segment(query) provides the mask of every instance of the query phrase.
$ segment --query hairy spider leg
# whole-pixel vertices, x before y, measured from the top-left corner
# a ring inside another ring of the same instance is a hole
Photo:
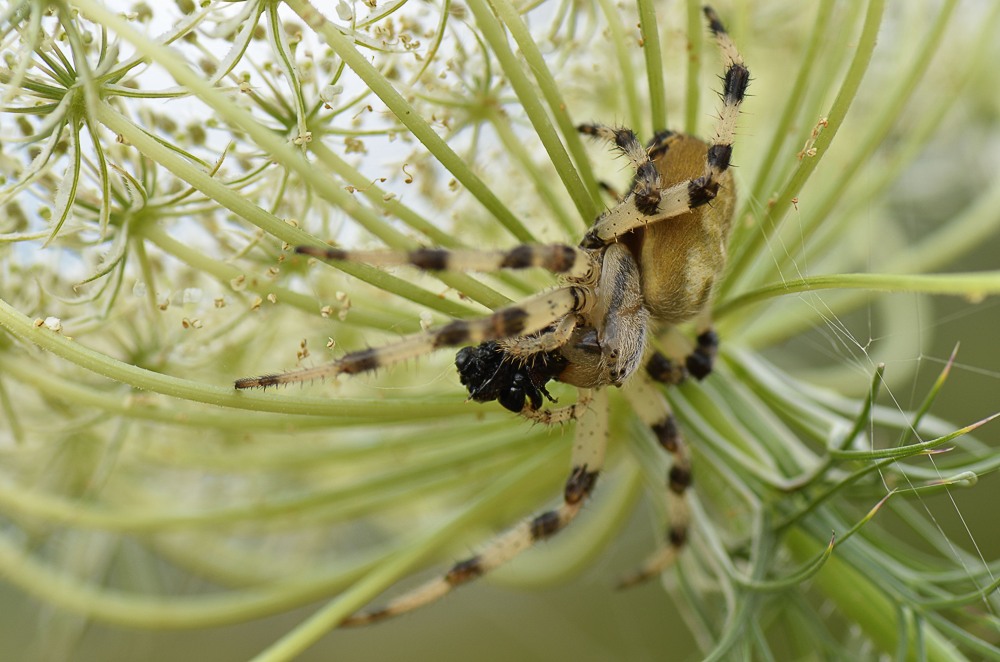
[[[646,372],[654,381],[668,385],[676,385],[682,383],[689,373],[700,381],[708,376],[713,370],[719,347],[719,338],[715,330],[710,327],[705,331],[701,333],[696,337],[694,349],[686,356],[683,363],[679,363],[670,359],[660,352],[655,350],[649,352],[645,362]]]
[[[694,349],[685,359],[686,370],[697,379],[702,380],[712,372],[719,347],[719,337],[713,328],[709,327],[696,337],[696,345]]]
[[[726,66],[722,96],[723,104],[716,127],[715,135],[708,148],[704,173],[699,177],[682,182],[662,191],[648,189],[645,183],[649,177],[637,177],[635,192],[598,219],[579,245],[586,248],[597,248],[608,244],[630,231],[683,214],[714,199],[718,193],[720,176],[729,168],[739,111],[749,82],[749,73],[742,58],[718,17],[711,8],[705,7],[704,11],[721,52]],[[617,144],[618,136],[625,130],[602,127],[593,127],[587,131],[599,136],[613,135]],[[636,170],[647,169],[645,162]],[[634,147],[630,146],[627,153],[634,153]],[[648,153],[643,149],[644,158],[648,161]]]
[[[655,576],[676,562],[677,557],[686,544],[691,516],[686,493],[692,482],[691,458],[680,434],[676,421],[666,400],[645,375],[639,375],[630,382],[625,392],[625,396],[642,421],[650,427],[660,446],[670,454],[673,460],[667,476],[667,532],[665,542],[661,548],[644,562],[637,571],[621,580],[618,587],[627,588]]]
[[[577,131],[611,143],[631,161],[636,173],[632,190],[638,208],[655,211],[660,199],[661,177],[659,170],[651,160],[647,151],[642,145],[633,131],[625,127],[610,127],[605,125],[592,123],[578,125]]]
[[[646,338],[650,317],[643,292],[643,282],[638,262],[625,244],[614,244],[606,248],[599,282],[595,316],[599,316],[603,322],[598,332],[602,361],[607,370],[608,384],[620,385],[639,369],[646,347]]]
[[[518,414],[534,422],[546,425],[559,425],[578,420],[591,408],[593,399],[593,389],[578,389],[578,399],[574,404],[550,410],[546,409],[536,409],[531,407],[530,403],[526,403],[524,408]]]
[[[581,389],[581,399],[592,397],[591,406],[582,412],[576,427],[571,457],[571,471],[565,486],[562,504],[556,508],[524,521],[487,543],[480,553],[457,563],[445,574],[391,601],[384,607],[371,611],[358,613],[345,619],[340,625],[349,626],[366,625],[410,611],[439,599],[457,587],[482,576],[509,561],[539,541],[550,537],[562,530],[574,519],[594,487],[599,473],[603,466],[608,434],[608,417],[607,394],[603,388],[584,394],[585,389]]]
[[[652,350],[646,360],[645,366],[647,375],[656,382],[672,386],[680,384],[687,378],[687,370],[683,364],[673,360],[657,350]]]
[[[470,320],[457,320],[437,329],[404,337],[388,345],[348,353],[335,361],[324,365],[291,372],[238,379],[235,383],[236,389],[262,388],[335,376],[339,374],[353,374],[370,371],[421,356],[439,348],[474,344],[513,336],[538,332],[566,316],[587,311],[593,306],[594,295],[587,287],[571,285],[538,294],[519,303],[499,309],[487,317]]]
[[[540,353],[551,352],[565,345],[569,340],[580,321],[576,315],[568,315],[556,323],[551,330],[536,336],[507,338],[499,340],[498,344],[503,351],[513,357],[524,359]]]
[[[591,253],[579,248],[562,244],[538,245],[527,244],[504,250],[487,250],[423,248],[408,251],[374,250],[369,251],[307,246],[296,247],[295,252],[323,259],[356,262],[377,266],[411,265],[427,271],[467,271],[490,272],[505,269],[521,269],[538,267],[582,282],[595,277],[596,263]]]

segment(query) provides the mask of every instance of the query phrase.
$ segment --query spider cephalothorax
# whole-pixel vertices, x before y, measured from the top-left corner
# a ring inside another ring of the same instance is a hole
[[[671,564],[686,542],[689,514],[685,494],[691,482],[690,460],[666,400],[649,379],[676,384],[687,372],[700,379],[710,372],[717,345],[706,311],[715,280],[723,269],[735,201],[734,185],[729,170],[736,120],[750,78],[746,66],[715,13],[707,6],[704,12],[725,60],[721,109],[715,134],[710,141],[661,130],[644,147],[630,129],[584,123],[578,131],[613,144],[633,164],[636,174],[629,192],[595,221],[578,245],[523,246],[497,251],[423,249],[407,252],[359,251],[299,246],[296,252],[331,260],[346,260],[384,266],[409,264],[430,270],[484,271],[538,267],[560,275],[565,284],[496,311],[483,319],[459,320],[386,346],[349,353],[331,364],[289,373],[237,380],[236,389],[261,387],[370,370],[397,363],[443,347],[465,346],[456,357],[460,378],[474,401],[493,401],[532,420],[544,423],[576,422],[570,472],[560,506],[524,522],[489,543],[481,553],[457,563],[441,577],[375,611],[357,614],[343,622],[352,625],[368,623],[413,609],[502,564],[539,540],[559,532],[575,517],[602,469],[608,432],[607,386],[624,386],[624,397],[674,461],[667,478],[669,530],[663,548],[623,583],[628,584],[650,577]],[[648,336],[693,319],[700,333],[684,367],[649,349]],[[577,387],[579,394],[575,404],[549,411],[541,409],[550,379]]]

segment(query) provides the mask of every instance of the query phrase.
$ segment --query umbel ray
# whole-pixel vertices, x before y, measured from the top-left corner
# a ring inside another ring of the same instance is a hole
[[[714,282],[724,267],[736,194],[729,169],[736,123],[749,81],[749,71],[714,10],[705,6],[704,13],[724,60],[722,103],[714,135],[709,142],[687,135],[661,130],[644,146],[630,129],[588,123],[578,127],[581,132],[612,144],[636,169],[632,187],[616,205],[598,217],[578,245],[524,245],[496,251],[425,249],[403,252],[297,248],[296,252],[328,260],[361,262],[377,266],[408,265],[431,271],[480,271],[541,268],[560,275],[563,284],[478,319],[461,320],[378,347],[352,352],[329,364],[297,371],[236,380],[236,389],[266,387],[383,368],[446,347],[465,347],[457,353],[456,365],[472,399],[482,402],[497,400],[503,407],[540,423],[576,422],[570,471],[561,506],[523,522],[487,543],[479,553],[457,563],[445,574],[388,603],[385,607],[352,615],[344,625],[366,624],[400,614],[438,599],[453,588],[491,571],[542,539],[555,535],[572,521],[595,486],[603,464],[608,434],[607,387],[627,385],[626,398],[673,460],[667,479],[669,523],[664,544],[623,585],[638,583],[670,566],[686,543],[690,514],[685,495],[691,483],[690,459],[667,402],[651,380],[675,385],[689,373],[700,379],[710,373],[718,342],[706,312]],[[699,329],[695,347],[683,367],[647,347],[647,334],[693,320]],[[552,410],[541,408],[550,379],[577,387],[579,396],[573,405]]]

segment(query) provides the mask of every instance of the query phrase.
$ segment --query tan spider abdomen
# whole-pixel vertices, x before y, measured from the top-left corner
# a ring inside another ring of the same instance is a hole
[[[708,304],[714,280],[725,267],[726,247],[734,211],[735,191],[731,173],[727,170],[720,175],[718,195],[711,201],[674,218],[647,226],[635,232],[635,241],[627,241],[633,249],[641,269],[642,288],[649,311],[655,319],[671,324],[679,324],[692,318]],[[697,177],[704,172],[708,145],[698,138],[680,134],[671,134],[650,148],[651,159],[659,171],[663,189]]]

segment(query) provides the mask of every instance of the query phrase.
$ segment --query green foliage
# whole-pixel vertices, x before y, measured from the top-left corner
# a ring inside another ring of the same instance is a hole
[[[538,2],[342,3],[325,19],[307,0],[183,3],[159,10],[140,3],[122,15],[99,0],[11,1],[1,14],[0,174],[0,574],[56,623],[46,653],[69,656],[89,622],[152,630],[219,627],[326,601],[260,654],[262,659],[291,659],[407,575],[462,552],[557,496],[567,469],[567,434],[535,428],[496,407],[465,403],[447,351],[390,372],[281,392],[235,393],[233,378],[315,362],[456,317],[475,316],[552,283],[545,275],[420,274],[306,260],[289,249],[296,245],[479,247],[541,241],[576,241],[605,203],[597,182],[617,171],[573,129],[578,121],[624,119],[642,135],[670,126],[704,134],[710,130],[716,56],[694,3]],[[1000,272],[965,268],[963,258],[997,232],[1000,186],[995,163],[973,165],[961,148],[970,135],[1000,136],[994,74],[1000,5],[819,1],[717,6],[754,75],[735,150],[740,203],[727,272],[712,309],[724,343],[716,375],[667,392],[695,455],[694,522],[690,549],[664,578],[702,655],[712,659],[871,658],[879,652],[901,659],[998,658],[997,552],[953,541],[924,498],[973,486],[1000,466],[997,450],[969,434],[990,418],[959,428],[930,414],[955,358],[912,407],[893,395],[927,381],[895,356],[924,356],[933,318],[930,295],[958,295],[974,302],[1000,292]],[[500,583],[541,586],[579,572],[617,535],[644,492],[661,512],[665,459],[618,394],[612,393],[614,436],[609,473],[579,524],[496,574]],[[918,165],[942,143],[954,166],[920,181]],[[841,338],[832,358],[800,351],[825,328]],[[907,205],[925,189],[938,193],[915,222]],[[653,344],[675,355],[690,342],[667,333]],[[856,316],[885,328],[850,331]],[[943,517],[962,520],[952,500]]]

